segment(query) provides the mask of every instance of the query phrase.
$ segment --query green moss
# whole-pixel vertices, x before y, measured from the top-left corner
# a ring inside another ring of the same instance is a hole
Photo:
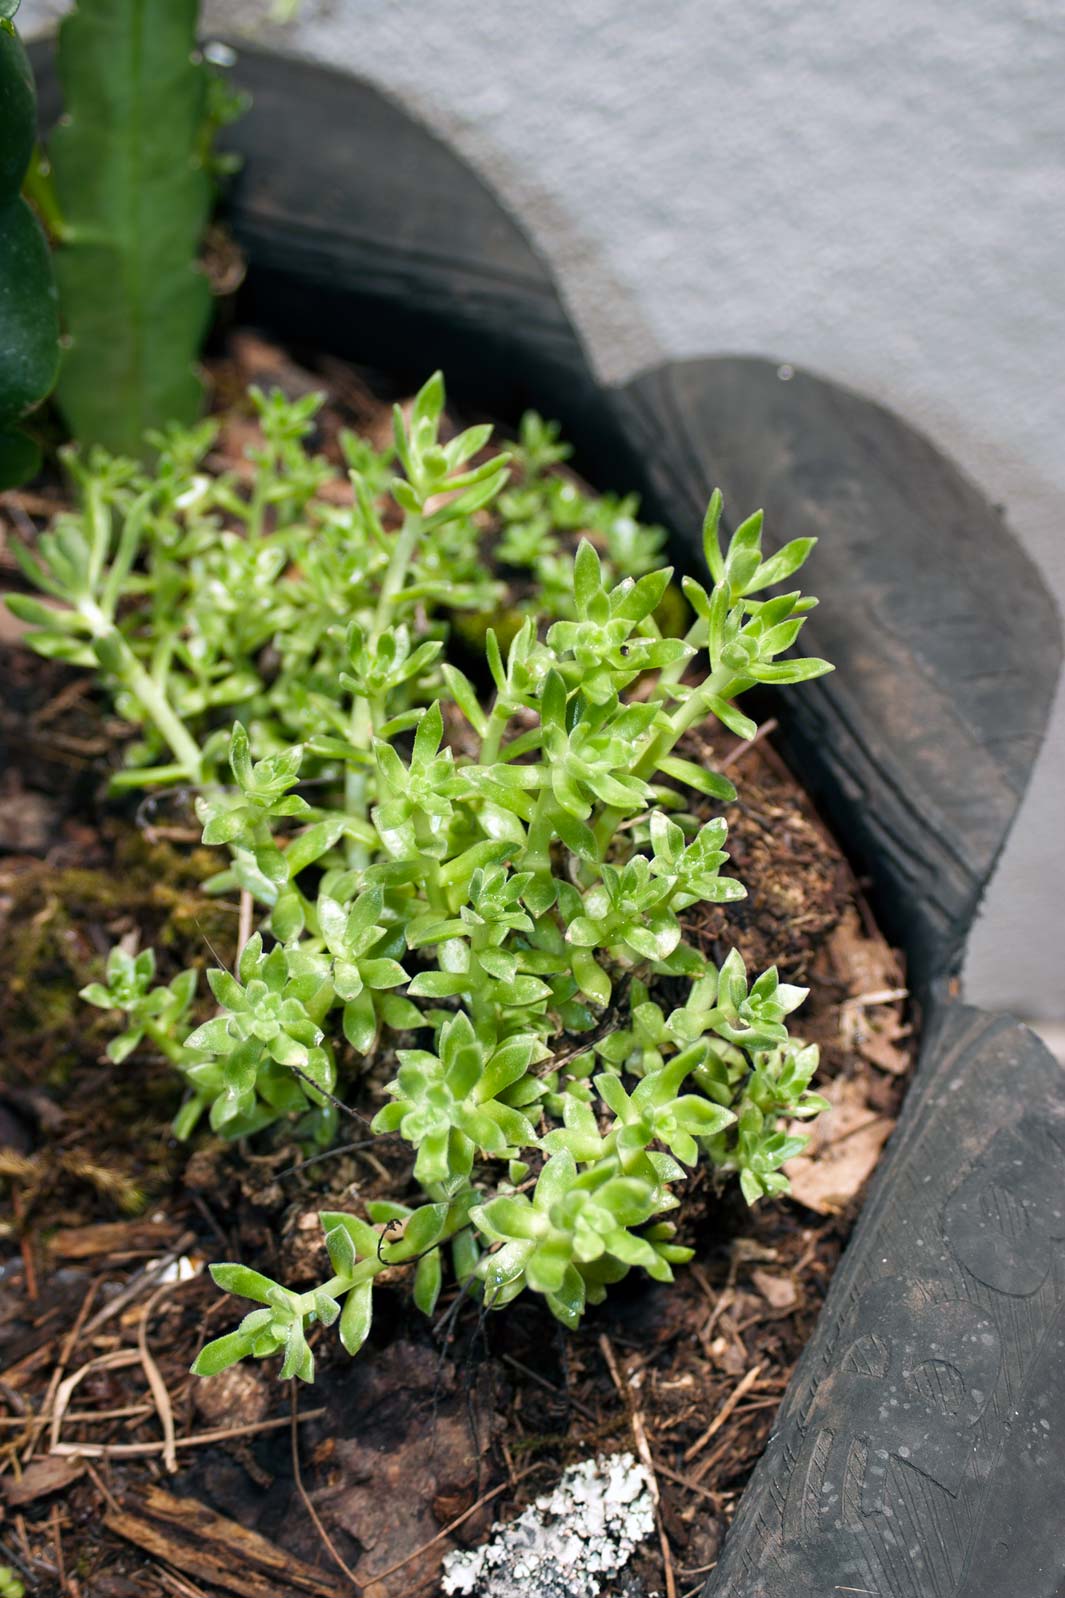
[[[1,1067],[53,1085],[63,1083],[79,1060],[97,1057],[110,1034],[105,1017],[83,1005],[77,990],[95,975],[103,949],[135,929],[142,944],[156,946],[164,967],[203,966],[213,958],[212,947],[226,958],[233,943],[237,923],[231,904],[205,897],[198,886],[210,868],[210,856],[200,847],[182,850],[167,842],[153,841],[130,825],[115,823],[106,838],[111,858],[106,867],[53,867],[43,863],[13,878],[6,888],[11,907],[0,931],[0,1028],[9,1044]]]

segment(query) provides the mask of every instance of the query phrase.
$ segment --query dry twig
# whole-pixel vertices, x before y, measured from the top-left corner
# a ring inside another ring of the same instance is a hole
[[[703,1434],[686,1450],[683,1456],[684,1463],[691,1463],[727,1420],[740,1400],[750,1391],[761,1372],[763,1366],[757,1365],[749,1370],[736,1386]],[[700,1480],[703,1473],[701,1469],[695,1473],[695,1480]]]
[[[290,1394],[291,1410],[290,1419],[291,1451],[294,1481],[301,1499],[326,1549],[337,1566],[351,1582],[357,1594],[361,1592],[361,1585],[353,1572],[336,1548],[303,1484],[299,1458],[299,1447],[298,1428],[301,1418],[298,1411],[298,1382],[294,1377],[290,1384]]]
[[[165,1445],[160,1441],[155,1443],[128,1444],[59,1443],[50,1448],[49,1453],[60,1455],[80,1455],[89,1459],[146,1457],[162,1453]],[[175,1448],[180,1449],[207,1446],[281,1428],[290,1425],[289,1417],[280,1417],[230,1428],[216,1428],[189,1436],[175,1438]],[[324,1415],[327,1411],[323,1407],[298,1415],[301,1424]]]
[[[65,1445],[60,1442],[62,1423],[74,1390],[94,1370],[115,1369],[142,1363],[138,1349],[120,1348],[90,1359],[72,1375],[59,1382],[50,1417],[41,1416],[50,1419],[50,1453],[68,1452],[81,1450],[99,1457],[105,1453],[103,1445]],[[156,1445],[143,1445],[151,1447],[156,1452]],[[128,1447],[141,1445],[124,1445]]]
[[[508,1364],[518,1371],[524,1376],[567,1404],[590,1421],[594,1422],[598,1419],[590,1408],[574,1395],[567,1392],[509,1354],[504,1353],[502,1356],[504,1363]]]
[[[63,1343],[58,1360],[51,1374],[48,1387],[39,1415],[30,1419],[31,1433],[22,1456],[23,1463],[27,1462],[33,1454],[39,1434],[47,1422],[51,1406],[92,1304],[101,1278],[97,1277],[90,1283],[71,1329]]]
[[[66,1573],[62,1545],[59,1504],[53,1503],[50,1515],[50,1524],[60,1589],[64,1590],[67,1586]]]
[[[109,1487],[89,1460],[85,1460],[85,1466],[86,1470],[98,1491],[112,1513],[120,1513],[120,1507]]]
[[[719,1514],[721,1508],[719,1495],[691,1477],[684,1475],[665,1466],[660,1461],[656,1461],[656,1469],[659,1474],[689,1491],[705,1498],[711,1502]]]
[[[757,744],[777,730],[779,724],[776,718],[771,717],[759,725],[755,733],[751,738],[742,740],[735,745],[719,763],[718,770],[723,772],[737,765]]]
[[[179,1598],[209,1598],[203,1589],[192,1584],[187,1580],[159,1566],[157,1570],[157,1578],[166,1590],[175,1594]]]
[[[95,1332],[104,1324],[122,1311],[144,1291],[157,1283],[161,1275],[173,1265],[189,1247],[197,1241],[195,1232],[190,1230],[182,1234],[171,1249],[157,1260],[142,1268],[119,1293],[100,1309],[84,1329],[87,1336]],[[172,1292],[185,1285],[183,1282],[169,1283]]]
[[[147,1327],[150,1316],[156,1304],[170,1289],[165,1285],[152,1296],[145,1308],[138,1325],[138,1351],[163,1433],[163,1460],[166,1470],[171,1474],[177,1473],[177,1464],[173,1412],[169,1393],[159,1368],[147,1345]]]
[[[628,1408],[630,1424],[638,1454],[648,1475],[651,1494],[663,1563],[667,1598],[676,1598],[676,1586],[670,1549],[661,1513],[661,1496],[656,1467],[651,1451],[643,1418],[630,1385],[623,1378],[609,1338],[604,1332],[599,1338],[599,1345],[615,1387]]]

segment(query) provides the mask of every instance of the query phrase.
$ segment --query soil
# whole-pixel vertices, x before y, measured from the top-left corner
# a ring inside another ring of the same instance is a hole
[[[912,1052],[901,963],[879,933],[848,863],[766,736],[743,746],[725,732],[687,753],[737,770],[740,799],[726,810],[734,869],[750,889],[747,901],[700,912],[689,934],[718,960],[735,944],[755,970],[777,962],[783,978],[810,984],[802,1031],[823,1050],[819,1087],[836,1106],[818,1125],[818,1158],[795,1161],[793,1199],[748,1210],[735,1190],[696,1179],[685,1203],[685,1227],[697,1257],[671,1287],[629,1279],[573,1334],[563,1333],[532,1293],[495,1317],[451,1296],[429,1324],[399,1288],[380,1288],[371,1345],[352,1363],[329,1331],[318,1338],[315,1387],[284,1390],[264,1367],[243,1365],[207,1383],[187,1373],[202,1340],[228,1327],[233,1308],[205,1276],[205,1261],[240,1257],[298,1288],[318,1280],[324,1257],[316,1211],[348,1207],[382,1190],[388,1173],[359,1136],[309,1164],[284,1140],[250,1150],[203,1138],[178,1146],[168,1132],[178,1093],[168,1068],[148,1053],[112,1067],[103,1056],[107,1022],[75,999],[111,943],[129,933],[156,947],[166,968],[232,958],[238,909],[198,894],[206,854],[182,805],[106,801],[102,778],[125,731],[80,672],[27,654],[10,631],[0,642],[5,689],[0,719],[0,1358],[0,1556],[35,1594],[114,1598],[353,1593],[395,1598],[435,1593],[446,1550],[474,1544],[580,1458],[648,1443],[660,1494],[660,1536],[636,1555],[624,1591],[633,1596],[696,1594],[706,1577],[818,1310],[904,1090]],[[339,426],[384,427],[383,386],[336,362],[303,365],[250,334],[238,334],[214,369],[219,406],[232,405],[248,381],[329,388],[318,447],[333,449]],[[62,504],[62,485],[46,480],[29,492],[0,496],[0,524],[29,534]],[[235,466],[252,425],[239,410],[221,434],[218,465]]]

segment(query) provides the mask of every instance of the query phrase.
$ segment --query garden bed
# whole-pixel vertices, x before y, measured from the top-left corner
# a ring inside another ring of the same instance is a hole
[[[442,1556],[540,1493],[575,1459],[647,1445],[658,1478],[660,1532],[633,1561],[631,1594],[698,1590],[771,1428],[777,1405],[814,1323],[866,1179],[893,1124],[912,1060],[900,962],[879,931],[844,856],[768,736],[745,746],[727,732],[689,734],[688,758],[742,772],[739,801],[727,807],[730,852],[749,899],[693,912],[687,935],[718,962],[734,944],[755,970],[777,962],[783,979],[811,985],[800,1031],[822,1048],[818,1086],[836,1105],[816,1129],[820,1158],[793,1168],[794,1199],[748,1210],[735,1191],[716,1192],[707,1173],[689,1183],[683,1225],[697,1256],[671,1287],[628,1281],[574,1333],[563,1334],[535,1296],[494,1317],[446,1294],[432,1324],[384,1285],[370,1347],[352,1364],[328,1336],[320,1340],[318,1383],[299,1393],[300,1418],[264,1368],[240,1366],[205,1384],[187,1373],[204,1338],[225,1329],[226,1308],[201,1268],[208,1258],[247,1258],[296,1288],[317,1281],[324,1255],[316,1214],[388,1191],[379,1149],[341,1148],[307,1163],[294,1142],[267,1136],[251,1156],[207,1138],[176,1145],[168,1127],[177,1102],[173,1074],[148,1053],[116,1066],[100,1059],[107,1032],[74,997],[110,945],[124,938],[160,949],[164,980],[183,966],[231,961],[237,938],[237,904],[200,896],[196,820],[181,797],[138,804],[102,800],[102,777],[124,732],[79,672],[31,657],[6,642],[9,692],[1,733],[10,753],[0,804],[0,1031],[6,1039],[0,1111],[0,1171],[11,1206],[1,1247],[0,1406],[4,1555],[48,1592],[72,1574],[86,1594],[349,1591],[337,1555],[373,1598],[437,1591]],[[238,469],[254,423],[234,402],[249,381],[328,390],[318,444],[328,455],[342,425],[375,434],[388,424],[383,385],[334,360],[312,370],[255,336],[240,334],[214,365],[217,402],[227,416],[211,469]],[[60,484],[4,497],[4,518],[22,532],[60,506]],[[266,1539],[232,1561],[233,1521]],[[340,1128],[344,1143],[366,1141],[355,1119]],[[285,1575],[271,1568],[268,1544],[284,1551]],[[194,1539],[184,1519],[201,1505]]]

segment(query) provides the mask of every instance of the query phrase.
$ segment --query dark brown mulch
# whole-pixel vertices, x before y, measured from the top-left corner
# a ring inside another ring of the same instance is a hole
[[[336,1560],[347,1563],[370,1598],[434,1593],[444,1551],[473,1542],[589,1452],[631,1449],[641,1426],[656,1462],[669,1571],[656,1542],[637,1555],[634,1591],[685,1593],[702,1585],[811,1327],[905,1085],[911,1050],[897,961],[878,933],[847,863],[768,740],[741,751],[727,733],[715,741],[714,761],[734,764],[741,799],[728,810],[732,859],[751,896],[736,907],[701,912],[692,933],[716,959],[737,943],[752,968],[778,962],[783,977],[812,985],[801,1026],[823,1049],[821,1085],[838,1106],[820,1129],[821,1159],[797,1164],[796,1200],[748,1211],[733,1190],[694,1181],[684,1214],[697,1259],[670,1288],[629,1280],[574,1334],[563,1334],[533,1295],[486,1319],[471,1302],[445,1302],[433,1326],[411,1309],[402,1285],[381,1287],[371,1345],[351,1363],[328,1331],[320,1335],[318,1383],[291,1395],[263,1367],[241,1367],[207,1384],[186,1374],[198,1345],[230,1324],[234,1310],[200,1270],[206,1259],[242,1258],[296,1286],[311,1285],[324,1262],[316,1211],[353,1206],[385,1185],[378,1149],[339,1150],[308,1166],[291,1143],[245,1151],[205,1140],[179,1148],[167,1131],[178,1094],[165,1066],[147,1054],[114,1068],[102,1058],[107,1023],[73,997],[111,942],[132,931],[156,946],[166,969],[232,956],[237,907],[199,895],[202,860],[180,805],[147,810],[103,801],[100,774],[122,732],[79,673],[32,658],[8,641],[0,738],[8,757],[0,794],[0,1340],[0,1561],[18,1569],[31,1593],[97,1597],[352,1592]],[[245,335],[217,369],[222,397],[234,397],[248,381],[311,382],[289,356]],[[382,406],[358,373],[331,363],[321,437],[327,447],[340,425],[381,426]],[[0,500],[0,519],[31,526],[58,503],[58,484]],[[189,1279],[160,1286],[159,1261],[185,1261]],[[223,434],[222,451],[239,452],[248,432],[239,418]]]

